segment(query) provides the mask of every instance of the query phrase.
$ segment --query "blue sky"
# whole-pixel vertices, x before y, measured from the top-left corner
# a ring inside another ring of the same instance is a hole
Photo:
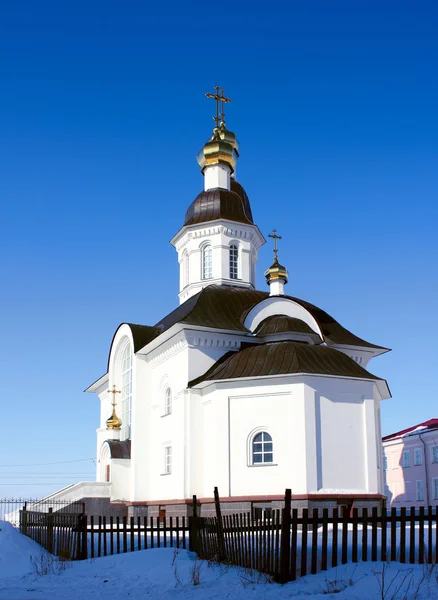
[[[168,242],[181,226],[186,209],[203,186],[195,155],[211,133],[213,106],[204,96],[218,83],[232,99],[226,124],[237,133],[242,148],[237,175],[249,194],[255,219],[265,236],[275,226],[283,236],[279,256],[290,272],[287,292],[320,306],[356,334],[394,351],[371,362],[369,370],[387,379],[394,397],[381,408],[384,434],[436,416],[437,308],[438,90],[437,2],[243,2],[204,3],[86,2],[42,2],[10,2],[3,5],[0,26],[0,193],[3,231],[0,240],[1,310],[1,384],[4,449],[0,469],[0,496],[45,494],[67,483],[93,475],[95,450],[95,429],[98,423],[98,398],[81,391],[105,372],[108,349],[116,326],[125,321],[152,325],[178,305],[178,266],[175,251]],[[271,260],[271,248],[265,246],[259,256],[258,287],[265,290],[263,272]]]

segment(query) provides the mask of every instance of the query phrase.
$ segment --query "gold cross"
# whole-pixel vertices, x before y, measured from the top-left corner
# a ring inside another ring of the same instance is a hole
[[[116,405],[116,403],[115,398],[117,393],[121,393],[121,391],[117,390],[116,389],[116,385],[113,385],[113,389],[108,389],[107,392],[113,394],[113,399],[112,406],[115,407]]]
[[[225,97],[224,92],[219,86],[215,86],[216,94],[206,93],[206,97],[214,99],[216,102],[216,116],[212,118],[216,121],[216,127],[219,127],[219,123],[221,119],[224,120],[225,115],[224,108],[224,104],[231,102],[231,99]],[[221,108],[222,112],[219,114],[219,103],[221,103]]]
[[[273,234],[268,234],[268,237],[270,237],[274,239],[274,254],[277,259],[278,248],[277,250],[277,240],[282,239],[282,236],[277,235],[277,233],[276,229],[273,229]]]

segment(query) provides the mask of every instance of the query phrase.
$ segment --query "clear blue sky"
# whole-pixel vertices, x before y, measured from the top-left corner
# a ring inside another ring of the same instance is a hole
[[[168,242],[182,224],[185,210],[203,186],[195,155],[211,132],[213,107],[204,94],[219,83],[232,98],[227,121],[242,143],[237,176],[248,192],[257,224],[265,235],[275,226],[283,236],[279,255],[291,273],[287,292],[321,306],[357,335],[394,351],[371,362],[369,370],[387,379],[394,397],[381,408],[385,434],[438,415],[436,397],[438,157],[438,3],[395,1],[164,2],[17,2],[3,3],[0,24],[0,188],[2,233],[0,239],[2,448],[0,496],[42,494],[95,472],[91,461],[36,467],[28,465],[94,458],[99,405],[97,397],[81,391],[105,372],[107,355],[114,330],[122,321],[153,324],[177,305],[178,271],[176,252]],[[263,272],[272,258],[266,245],[259,254],[258,287],[265,290]]]

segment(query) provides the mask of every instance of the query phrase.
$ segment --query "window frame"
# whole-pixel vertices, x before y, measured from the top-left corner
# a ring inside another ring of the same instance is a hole
[[[432,477],[433,489],[433,499],[436,500],[438,499],[438,477],[434,477],[433,479]]]
[[[232,280],[238,280],[240,272],[239,265],[239,247],[238,243],[234,242],[229,245],[229,278]]]
[[[212,247],[211,243],[206,243],[202,246],[201,253],[201,270],[202,280],[206,280],[213,279],[213,256]],[[208,253],[208,264],[207,261],[207,251]]]
[[[252,437],[251,444],[251,466],[265,466],[274,464],[273,439],[270,433],[264,429],[256,432]],[[271,456],[271,460],[265,459],[265,456]],[[255,460],[256,457],[261,457],[260,461]],[[267,448],[268,445],[271,449]],[[257,444],[257,449],[255,448]]]
[[[410,468],[411,466],[411,454],[410,450],[403,450],[402,453],[402,468]]]
[[[167,416],[171,414],[172,412],[173,399],[172,392],[170,386],[167,386],[164,393],[164,411],[163,416]]]
[[[167,443],[164,447],[164,470],[163,475],[171,475],[172,473],[172,445]]]
[[[424,501],[424,495],[425,489],[424,480],[416,480],[416,502],[420,502]]]

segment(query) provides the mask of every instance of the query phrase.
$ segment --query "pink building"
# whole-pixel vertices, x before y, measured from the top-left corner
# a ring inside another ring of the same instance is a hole
[[[438,419],[431,419],[427,421],[390,435],[383,437],[383,450],[385,474],[385,490],[390,506],[401,507],[438,506]]]

